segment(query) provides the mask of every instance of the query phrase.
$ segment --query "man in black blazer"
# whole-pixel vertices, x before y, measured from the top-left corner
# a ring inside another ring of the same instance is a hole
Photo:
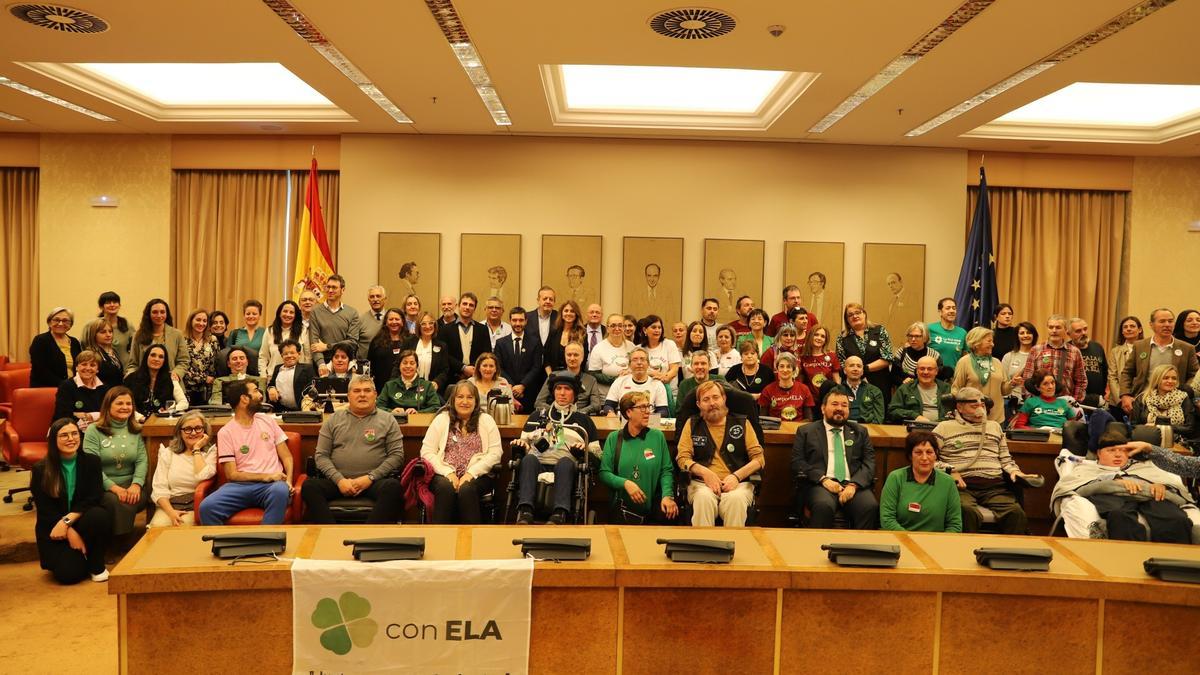
[[[315,372],[310,364],[299,363],[300,345],[291,339],[283,341],[279,348],[283,363],[275,368],[270,377],[267,388],[268,401],[277,409],[290,410],[300,410],[304,390],[312,383],[315,377]]]
[[[458,321],[441,327],[439,333],[439,338],[446,346],[450,362],[451,380],[474,376],[474,363],[479,356],[491,350],[491,340],[486,326],[472,319],[478,302],[477,296],[471,292],[461,294],[458,307],[459,313]],[[468,344],[470,350],[464,350],[464,339]]]
[[[526,319],[527,333],[533,337],[543,348],[558,316],[558,311],[554,309],[556,297],[554,289],[548,286],[543,286],[538,292],[536,310],[526,312]]]
[[[510,312],[510,322],[512,333],[497,340],[495,350],[501,372],[512,387],[516,405],[516,411],[520,413],[530,413],[533,409],[533,404],[541,382],[545,375],[543,368],[542,345],[525,331],[526,322],[524,309],[515,306]]]
[[[836,512],[842,508],[851,529],[879,529],[879,504],[871,489],[876,475],[874,451],[867,429],[849,420],[850,400],[847,392],[839,387],[829,390],[824,396],[821,408],[822,419],[797,429],[793,445],[791,467],[798,484],[797,507],[801,515],[806,505],[809,510],[808,527],[832,529]]]

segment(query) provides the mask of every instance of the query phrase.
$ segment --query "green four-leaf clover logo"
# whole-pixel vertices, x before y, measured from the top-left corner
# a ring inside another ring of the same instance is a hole
[[[378,624],[369,617],[371,606],[369,601],[353,592],[346,592],[341,595],[337,602],[330,598],[323,598],[317,604],[311,616],[312,624],[319,629],[324,629],[320,637],[320,642],[323,647],[338,655],[346,655],[354,645],[364,649],[371,644],[378,630]]]

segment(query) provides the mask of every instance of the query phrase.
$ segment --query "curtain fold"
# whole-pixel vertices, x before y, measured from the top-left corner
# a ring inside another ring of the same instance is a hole
[[[1017,319],[1032,321],[1043,333],[1046,318],[1054,313],[1082,317],[1090,323],[1092,339],[1109,348],[1117,320],[1127,312],[1130,192],[995,187],[989,186],[992,215],[992,234],[1000,300],[1014,305]],[[969,186],[966,220],[968,229],[978,197],[978,186]]]
[[[38,316],[40,280],[39,276],[37,224],[40,173],[38,168],[16,168],[0,167],[0,281],[4,286],[4,292],[0,296],[0,354],[8,355],[13,361],[27,361],[29,344],[42,325]]]
[[[284,171],[241,171],[177,170],[173,173],[172,258],[171,297],[174,303],[173,312],[180,324],[194,308],[221,309],[230,315],[233,326],[241,326],[241,304],[252,297],[264,303],[264,322],[272,321],[274,308],[283,298],[285,282],[278,264],[283,255],[288,212],[288,174]]]

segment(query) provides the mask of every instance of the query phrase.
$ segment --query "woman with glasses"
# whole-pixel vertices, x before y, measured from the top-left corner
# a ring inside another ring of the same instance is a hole
[[[427,311],[420,314],[417,333],[403,345],[402,350],[412,349],[416,354],[418,363],[418,375],[430,382],[439,393],[446,392],[451,375],[450,370],[450,361],[446,344],[437,338],[438,324],[437,319]]]
[[[916,379],[916,362],[927,355],[937,359],[939,372],[943,366],[940,353],[928,346],[929,334],[926,325],[922,322],[915,322],[909,326],[906,332],[906,343],[903,349],[897,353],[897,367],[893,369],[893,381],[896,387]]]
[[[65,307],[56,307],[46,317],[47,332],[35,335],[29,347],[29,355],[32,366],[30,374],[30,387],[58,387],[62,382],[75,376],[74,365],[75,359],[82,350],[82,346],[77,339],[68,334],[73,324],[73,313]]]
[[[158,452],[157,468],[154,473],[151,499],[158,507],[147,527],[189,526],[195,524],[194,496],[197,485],[202,481],[213,477],[216,472],[216,448],[212,441],[211,427],[204,415],[196,411],[185,413],[177,423],[170,443],[161,445]]]
[[[100,504],[103,496],[101,459],[81,452],[81,434],[73,419],[62,418],[52,423],[48,432],[46,457],[33,466],[30,487],[36,509],[35,535],[41,568],[49,571],[59,584],[75,584],[89,576],[96,582],[106,581],[105,554],[110,534],[110,515]]]
[[[634,390],[624,395],[619,402],[619,410],[626,423],[618,432],[609,434],[603,447],[598,480],[609,488],[612,496],[612,521],[638,525],[648,519],[660,522],[676,519],[679,509],[674,499],[673,465],[664,435],[661,431],[647,426],[653,409],[648,393]]]

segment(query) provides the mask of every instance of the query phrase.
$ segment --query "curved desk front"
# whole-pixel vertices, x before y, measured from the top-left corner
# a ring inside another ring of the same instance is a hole
[[[135,673],[234,672],[287,673],[291,666],[291,577],[286,558],[352,559],[342,540],[349,537],[424,536],[427,559],[494,559],[519,557],[514,536],[588,536],[594,541],[590,560],[577,563],[538,563],[533,578],[531,673],[671,673],[694,672],[791,673],[838,671],[908,673],[1052,672],[1056,674],[1110,672],[1192,673],[1200,659],[1200,586],[1162,582],[1145,575],[1141,562],[1149,556],[1200,560],[1200,547],[1006,536],[773,529],[612,527],[290,526],[284,561],[233,566],[213,558],[200,535],[234,528],[152,529],[112,573],[108,591],[118,596],[121,671]],[[1049,547],[1055,555],[1049,573],[998,572],[977,566],[972,551],[981,546]],[[733,539],[737,552],[730,565],[671,564],[655,541],[659,537]],[[897,569],[847,569],[829,563],[821,543],[898,543],[903,551]]]

